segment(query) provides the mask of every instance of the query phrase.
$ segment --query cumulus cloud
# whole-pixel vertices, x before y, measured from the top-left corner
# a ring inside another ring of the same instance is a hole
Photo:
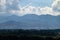
[[[42,7],[38,6],[32,6],[31,3],[27,4],[28,5],[23,6],[20,4],[20,0],[15,0],[17,1],[11,0],[7,0],[9,1],[3,0],[5,1],[0,2],[0,6],[1,10],[6,7],[6,12],[7,12],[11,13],[8,15],[12,14],[10,15],[15,15],[22,16],[27,14],[31,14],[42,15],[46,15],[47,14],[55,16],[60,15],[60,0],[56,0],[52,3],[51,7],[46,6]],[[4,6],[5,6],[5,7],[4,8]],[[2,7],[2,8],[1,9],[1,7]]]
[[[53,13],[52,8],[48,7],[43,7],[45,8],[41,8],[41,13],[46,15],[47,14],[53,15],[52,11]]]
[[[6,0],[0,0],[0,5],[4,6],[6,4]]]
[[[54,11],[59,12],[60,12],[60,0],[55,0],[57,1],[53,2],[52,7]]]
[[[48,14],[53,15],[52,11],[53,13],[52,8],[48,7],[47,6],[42,8],[41,7],[37,7],[28,5],[27,6],[21,7],[20,10],[14,11],[16,12],[13,11],[12,13],[16,13],[14,14],[21,16],[28,14],[33,14],[40,15],[44,15]]]
[[[6,5],[5,7],[6,3],[6,0],[0,0],[0,15],[4,15],[2,14],[6,15],[5,14],[6,9],[5,11],[6,7]]]
[[[0,15],[6,15],[4,14],[9,15],[14,15],[14,11],[15,13],[19,8],[18,9],[19,0],[0,0]]]
[[[55,0],[52,5],[52,8],[55,14],[56,15],[60,15],[60,0]]]
[[[60,13],[60,8],[59,4],[60,6],[60,1],[59,0],[55,0],[51,6],[53,7],[47,7],[49,6],[43,7],[41,7],[37,6],[39,7],[28,5],[30,4],[23,6],[25,7],[21,7],[21,4],[20,7],[19,9],[21,10],[18,10],[14,13],[17,15],[22,16],[27,14],[31,14],[42,15],[46,15],[47,14],[55,16],[60,15],[59,11]]]

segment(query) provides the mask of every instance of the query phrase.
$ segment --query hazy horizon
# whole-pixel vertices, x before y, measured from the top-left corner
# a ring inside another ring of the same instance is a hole
[[[25,28],[30,29],[60,29],[60,0],[0,0],[0,29],[10,29],[8,28],[13,29],[23,29],[21,28],[27,29]]]

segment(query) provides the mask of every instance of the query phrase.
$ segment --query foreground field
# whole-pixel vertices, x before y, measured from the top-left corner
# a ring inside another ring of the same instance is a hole
[[[18,35],[20,36],[14,35],[10,35],[6,36],[0,36],[0,40],[60,40],[60,37],[54,36],[49,37],[47,36],[22,36]]]
[[[60,34],[58,30],[26,30],[18,29],[20,30],[16,29],[17,30],[13,29],[15,30],[10,29],[12,30],[0,30],[0,40],[60,40]]]

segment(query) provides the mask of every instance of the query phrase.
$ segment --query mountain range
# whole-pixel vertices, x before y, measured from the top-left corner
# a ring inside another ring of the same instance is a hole
[[[20,16],[13,15],[9,16],[4,16],[0,17],[0,29],[60,29],[60,16],[56,16],[48,15],[42,15],[38,16],[33,14],[26,14],[28,15]]]

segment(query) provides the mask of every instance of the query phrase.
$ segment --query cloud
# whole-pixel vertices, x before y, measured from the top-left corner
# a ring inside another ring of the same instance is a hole
[[[5,11],[6,7],[6,0],[0,0],[0,12],[1,12]]]
[[[15,15],[14,12],[16,12],[19,8],[18,9],[19,0],[0,0],[0,15],[6,15],[4,14],[9,15]]]
[[[51,6],[53,7],[49,7],[47,6],[43,7],[37,6],[39,7],[33,6],[32,6],[30,2],[29,4],[22,7],[21,6],[21,5],[18,6],[19,10],[15,10],[15,13],[12,12],[12,14],[19,15],[17,16],[22,16],[27,14],[31,14],[42,15],[47,15],[47,14],[51,15],[56,16],[60,15],[58,11],[58,9],[57,12],[53,9],[57,9],[56,8],[59,9],[57,7],[59,4],[57,6],[58,1],[56,0],[56,2],[55,0]]]
[[[38,6],[33,6],[31,2],[29,2],[29,4],[23,6],[20,4],[21,0],[15,0],[17,1],[11,0],[6,0],[8,1],[5,0],[0,3],[0,8],[1,10],[7,12],[5,13],[9,13],[9,15],[15,15],[22,16],[27,14],[31,14],[42,15],[47,15],[47,14],[51,15],[56,16],[60,15],[60,0],[55,0],[51,5],[51,7],[46,6],[42,7]],[[39,2],[36,0],[35,0],[35,2]],[[3,9],[6,8],[6,11]],[[30,0],[28,0],[28,1],[29,1]],[[3,4],[3,2],[4,2],[4,3]]]
[[[48,7],[43,7],[45,8],[41,8],[41,13],[46,15],[47,14],[53,15],[52,10],[52,8]]]
[[[60,0],[55,0],[52,5],[52,8],[54,12],[56,15],[60,15]]]
[[[33,14],[40,15],[44,15],[48,14],[53,15],[52,12],[52,8],[48,7],[47,6],[43,8],[39,7],[37,7],[28,5],[20,8],[19,9],[21,10],[12,11],[12,13],[17,15],[22,16],[28,14]]]
[[[0,0],[0,5],[4,6],[6,4],[6,0]]]
[[[54,11],[59,12],[60,12],[60,0],[55,0],[57,1],[53,2],[52,7]]]
[[[12,5],[14,0],[7,0],[7,3],[10,5]]]

